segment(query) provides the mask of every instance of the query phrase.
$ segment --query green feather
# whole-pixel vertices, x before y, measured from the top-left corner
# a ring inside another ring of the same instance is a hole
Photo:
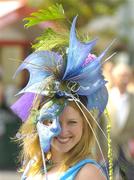
[[[45,21],[54,20],[59,20],[64,19],[66,18],[64,13],[64,9],[63,9],[62,5],[58,4],[54,5],[53,5],[46,10],[44,9],[38,11],[31,14],[31,17],[24,18],[24,21],[28,21],[27,22],[25,25],[25,27],[30,27]]]
[[[40,37],[36,38],[37,43],[32,46],[32,48],[33,48],[38,51],[39,50],[50,50],[56,48],[68,46],[69,42],[69,32],[66,32],[62,33],[56,32],[50,28],[47,28],[45,31]]]

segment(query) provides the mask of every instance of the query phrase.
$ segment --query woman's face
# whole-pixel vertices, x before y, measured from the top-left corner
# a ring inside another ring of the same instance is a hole
[[[56,137],[54,137],[52,141],[52,145],[51,148],[53,148],[62,153],[65,153],[71,150],[80,140],[82,135],[83,129],[83,121],[81,116],[78,110],[77,110],[73,107],[69,105],[67,106],[66,106],[60,116],[61,133]]]

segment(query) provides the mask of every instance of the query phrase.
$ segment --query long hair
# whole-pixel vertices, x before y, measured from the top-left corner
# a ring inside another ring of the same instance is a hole
[[[19,130],[20,136],[17,140],[20,145],[22,148],[21,152],[20,153],[19,160],[21,161],[22,167],[19,169],[22,171],[24,171],[27,165],[30,160],[34,160],[34,164],[31,167],[29,171],[29,174],[33,175],[38,174],[42,166],[42,158],[40,146],[39,139],[36,128],[36,123],[35,123],[37,115],[36,112],[31,112],[31,113],[29,117],[25,123],[23,123]]]
[[[92,152],[93,148],[92,147],[94,146],[94,142],[95,142],[93,133],[88,124],[87,122],[88,119],[88,121],[94,130],[95,130],[96,125],[94,121],[93,120],[89,118],[89,115],[87,111],[79,104],[81,108],[81,111],[80,109],[75,102],[70,102],[69,105],[71,106],[79,112],[81,117],[82,117],[83,123],[83,132],[80,141],[66,154],[65,159],[63,163],[62,170],[66,170],[70,167],[74,165],[76,163],[85,158],[88,158],[90,155],[90,158],[93,157],[93,153]],[[85,116],[86,114],[87,120],[85,118],[83,115],[84,112]]]
[[[27,163],[32,159],[34,160],[34,164],[31,167],[28,174],[33,175],[40,173],[42,166],[43,162],[42,161],[42,156],[40,146],[39,139],[36,128],[36,123],[33,123],[36,121],[37,113],[36,111],[32,111],[29,118],[28,119],[21,127],[19,131],[21,135],[18,139],[19,142],[22,147],[22,151],[20,153],[20,159],[23,163],[22,166],[22,170],[23,172],[26,167]],[[92,119],[88,118],[88,112],[79,104],[80,108],[81,106],[81,111],[80,109],[75,102],[76,101],[73,101],[69,102],[70,107],[71,106],[77,111],[79,112],[83,120],[83,132],[82,136],[80,140],[70,151],[65,154],[65,158],[61,166],[60,170],[64,171],[75,164],[76,163],[83,159],[88,157],[88,156],[92,157],[92,147],[94,143],[94,136],[92,131],[87,122],[88,119],[88,121],[94,130],[95,128],[95,123]],[[83,115],[84,112],[85,116],[86,115],[87,119],[87,121]]]

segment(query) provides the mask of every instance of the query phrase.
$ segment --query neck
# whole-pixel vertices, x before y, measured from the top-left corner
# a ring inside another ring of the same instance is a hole
[[[56,164],[61,164],[61,163],[64,159],[64,154],[58,151],[53,148],[51,149],[52,157],[52,162]]]

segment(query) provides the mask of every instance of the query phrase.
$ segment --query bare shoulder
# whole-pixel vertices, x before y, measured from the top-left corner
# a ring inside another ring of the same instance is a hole
[[[87,164],[85,165],[84,165],[78,173],[75,179],[76,180],[81,180],[82,179],[87,180],[91,179],[96,180],[106,180],[106,178],[103,174],[101,169],[97,168],[95,165],[91,164]]]

